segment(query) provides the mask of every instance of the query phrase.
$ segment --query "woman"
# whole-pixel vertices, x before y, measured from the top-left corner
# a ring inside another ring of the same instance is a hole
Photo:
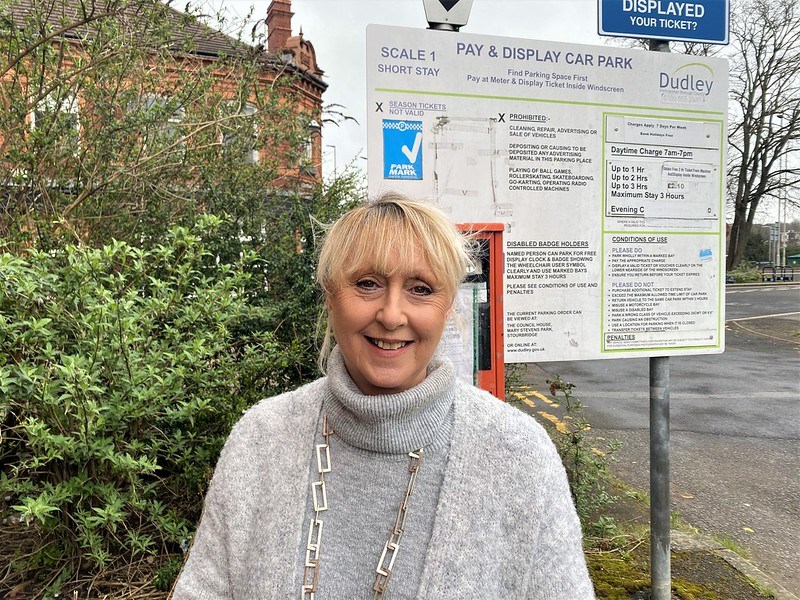
[[[303,599],[420,598],[582,600],[594,598],[582,553],[580,529],[559,457],[543,429],[531,418],[456,378],[450,360],[435,353],[458,287],[470,262],[466,241],[436,208],[395,195],[386,195],[347,213],[331,227],[321,250],[318,271],[329,321],[323,353],[328,375],[293,392],[262,401],[247,412],[233,430],[216,467],[193,546],[174,592],[174,599],[299,598]]]

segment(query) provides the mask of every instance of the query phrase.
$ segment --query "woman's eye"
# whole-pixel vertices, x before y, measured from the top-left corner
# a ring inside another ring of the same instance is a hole
[[[416,295],[420,295],[424,296],[432,294],[433,290],[428,285],[416,285],[411,288],[412,293]]]
[[[378,286],[377,282],[371,279],[361,279],[356,282],[356,287],[366,290],[371,290],[377,288]]]

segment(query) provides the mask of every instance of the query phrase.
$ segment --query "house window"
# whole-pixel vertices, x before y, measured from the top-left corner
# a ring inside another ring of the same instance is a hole
[[[225,153],[243,157],[242,161],[246,164],[257,164],[259,160],[259,152],[257,148],[258,130],[256,119],[257,110],[255,106],[248,103],[240,111],[237,103],[230,103],[229,107],[232,115],[237,115],[231,119],[231,125],[223,135],[223,145]]]
[[[66,149],[76,152],[79,145],[80,128],[79,111],[79,105],[76,95],[69,94],[60,99],[53,95],[49,95],[39,101],[30,114],[30,124],[33,131],[40,131],[50,139],[55,140],[58,145]]]
[[[316,119],[312,119],[308,125],[308,135],[305,140],[301,149],[300,164],[300,169],[302,173],[315,176],[317,175],[317,166],[314,161],[314,145],[315,137],[318,138],[321,132],[321,127],[319,123]]]
[[[163,150],[171,147],[181,151],[185,149],[182,133],[182,127],[185,117],[185,110],[177,101],[167,96],[155,95],[145,95],[138,103],[131,108],[139,115],[141,131],[143,132],[142,141],[145,147],[154,149]]]

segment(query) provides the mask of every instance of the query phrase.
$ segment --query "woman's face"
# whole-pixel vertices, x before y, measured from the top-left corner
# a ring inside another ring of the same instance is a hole
[[[358,270],[352,278],[343,282],[338,289],[327,296],[326,301],[334,334],[349,374],[362,393],[370,395],[397,393],[407,390],[421,382],[426,376],[426,370],[440,340],[453,300],[450,294],[446,293],[420,251],[409,257],[396,257],[396,261],[406,259],[408,264],[396,274],[385,276],[377,273],[369,267]]]

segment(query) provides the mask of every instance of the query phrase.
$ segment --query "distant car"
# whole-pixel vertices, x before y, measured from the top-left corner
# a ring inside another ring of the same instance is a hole
[[[726,284],[732,284],[736,283],[736,282],[733,276],[729,274],[726,274],[725,281]]]

